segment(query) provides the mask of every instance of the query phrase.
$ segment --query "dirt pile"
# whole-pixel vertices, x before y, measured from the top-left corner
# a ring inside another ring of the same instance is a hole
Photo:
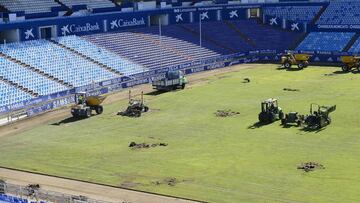
[[[129,145],[130,148],[135,149],[150,148],[161,146],[166,146],[169,144],[165,143],[153,143],[155,144],[141,143],[131,142]]]
[[[297,169],[302,170],[306,172],[315,171],[313,170],[321,169],[325,169],[325,167],[321,164],[314,162],[305,162],[307,163],[302,163],[299,165],[298,165]]]
[[[215,112],[215,115],[218,117],[228,117],[238,115],[240,114],[240,112],[236,112],[229,109],[230,110],[217,110],[217,112]]]
[[[282,89],[285,91],[301,91],[299,89],[285,88]]]
[[[157,181],[153,182],[153,184],[158,185],[165,185],[163,184],[170,186],[177,186],[175,185],[179,183],[183,181],[180,181],[174,177],[169,177],[167,178],[166,178],[161,181]]]

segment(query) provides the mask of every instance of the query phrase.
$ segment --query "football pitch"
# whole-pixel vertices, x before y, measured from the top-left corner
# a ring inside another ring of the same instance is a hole
[[[339,67],[312,67],[299,71],[279,70],[278,65],[264,65],[253,65],[249,68],[211,76],[191,85],[184,90],[158,94],[147,94],[144,99],[151,110],[139,118],[129,118],[116,115],[117,111],[126,109],[127,100],[118,101],[104,106],[104,113],[87,119],[75,121],[66,118],[56,121],[49,119],[48,123],[17,134],[0,137],[0,166],[8,167],[100,183],[217,203],[238,202],[360,202],[360,118],[360,74],[352,73],[342,74]],[[298,127],[282,127],[279,121],[272,124],[260,126],[256,125],[261,101],[269,98],[276,98],[284,112],[297,111],[304,115],[309,113],[311,102],[323,105],[337,105],[337,110],[331,114],[332,124],[323,129],[316,131],[305,131]],[[298,164],[310,161],[320,163],[324,168],[309,172],[297,169]],[[240,113],[229,117],[218,117],[214,114],[219,110],[229,110]],[[133,149],[128,146],[131,142],[151,144],[148,148]],[[150,146],[164,142],[167,146]],[[286,92],[283,88],[299,90]],[[244,78],[250,78],[250,83],[244,82]]]

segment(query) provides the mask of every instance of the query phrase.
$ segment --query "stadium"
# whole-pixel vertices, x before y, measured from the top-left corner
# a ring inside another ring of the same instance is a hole
[[[359,117],[360,65],[360,0],[218,0],[206,1],[166,0],[150,1],[86,0],[0,0],[0,203],[36,203],[84,202],[158,203],[206,202],[217,203],[260,202],[360,202],[360,161]]]

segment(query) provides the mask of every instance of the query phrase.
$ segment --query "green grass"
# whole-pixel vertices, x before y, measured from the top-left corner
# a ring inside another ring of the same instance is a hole
[[[230,202],[360,202],[360,117],[360,75],[351,73],[324,76],[339,69],[319,67],[309,68],[302,71],[291,71],[277,70],[275,65],[262,65],[255,69],[247,69],[210,78],[204,83],[185,90],[147,97],[147,104],[154,110],[137,119],[116,116],[115,112],[126,107],[126,100],[105,106],[105,114],[84,120],[58,126],[49,124],[41,126],[20,134],[0,138],[0,165],[5,166],[120,186],[124,183],[132,183],[132,188],[219,203]],[[261,101],[271,97],[278,98],[280,105],[285,112],[292,111],[308,113],[310,103],[337,105],[337,110],[331,114],[333,123],[324,130],[317,132],[305,132],[296,127],[283,128],[277,123],[254,129],[248,128],[257,121]],[[314,160],[324,165],[327,169],[306,173],[296,169],[298,163]],[[166,142],[169,146],[138,150],[130,150],[127,145],[132,141],[153,143]],[[229,118],[216,118],[213,113],[219,109],[231,109],[242,114]],[[152,184],[168,177],[175,177],[182,181],[175,186]],[[283,88],[299,88],[301,92],[286,92]],[[243,77],[250,77],[251,83],[242,83]]]

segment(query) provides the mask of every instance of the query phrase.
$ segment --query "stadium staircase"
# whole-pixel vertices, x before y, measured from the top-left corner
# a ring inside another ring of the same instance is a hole
[[[63,3],[59,0],[54,0],[55,2],[61,5],[66,8],[67,12],[63,15],[66,16],[71,16],[73,14],[73,10],[69,7]]]
[[[31,66],[19,60],[1,52],[0,53],[0,57],[6,58],[6,59],[15,63],[23,67],[32,71],[45,77],[56,82],[69,88],[73,88],[73,85],[72,85],[49,74],[37,68]]]
[[[220,43],[215,40],[214,40],[206,35],[205,36],[202,32],[202,39],[207,41],[221,48],[231,52],[231,53],[235,53],[238,51],[230,47],[226,46],[221,43]],[[196,36],[199,36],[199,32],[185,25],[179,25],[179,27],[181,27],[183,29]]]
[[[311,24],[315,24],[317,20],[318,21],[319,20],[321,16],[325,11],[327,9],[328,5],[324,5],[315,16],[311,22],[309,23]]]
[[[49,41],[59,46],[60,47],[70,51],[75,54],[90,62],[91,62],[108,71],[118,75],[121,76],[124,74],[117,70],[116,70],[113,68],[98,61],[72,48],[58,42],[54,40],[50,39]]]
[[[228,27],[236,32],[241,39],[251,46],[251,47],[256,48],[256,43],[244,33],[236,26],[231,22],[229,21],[224,21],[224,22]]]
[[[358,34],[355,34],[352,38],[344,48],[342,51],[345,52],[349,51],[350,49],[355,43],[359,38],[360,37],[360,33],[356,33]]]
[[[7,8],[2,5],[0,5],[0,12],[10,13],[8,12],[10,12]]]
[[[310,33],[302,33],[300,37],[295,41],[294,42],[289,48],[289,50],[295,50],[301,43],[308,35]]]
[[[34,97],[38,97],[40,95],[34,91],[19,84],[8,79],[3,76],[0,76],[0,81],[1,81],[24,92],[28,94],[29,94]]]

